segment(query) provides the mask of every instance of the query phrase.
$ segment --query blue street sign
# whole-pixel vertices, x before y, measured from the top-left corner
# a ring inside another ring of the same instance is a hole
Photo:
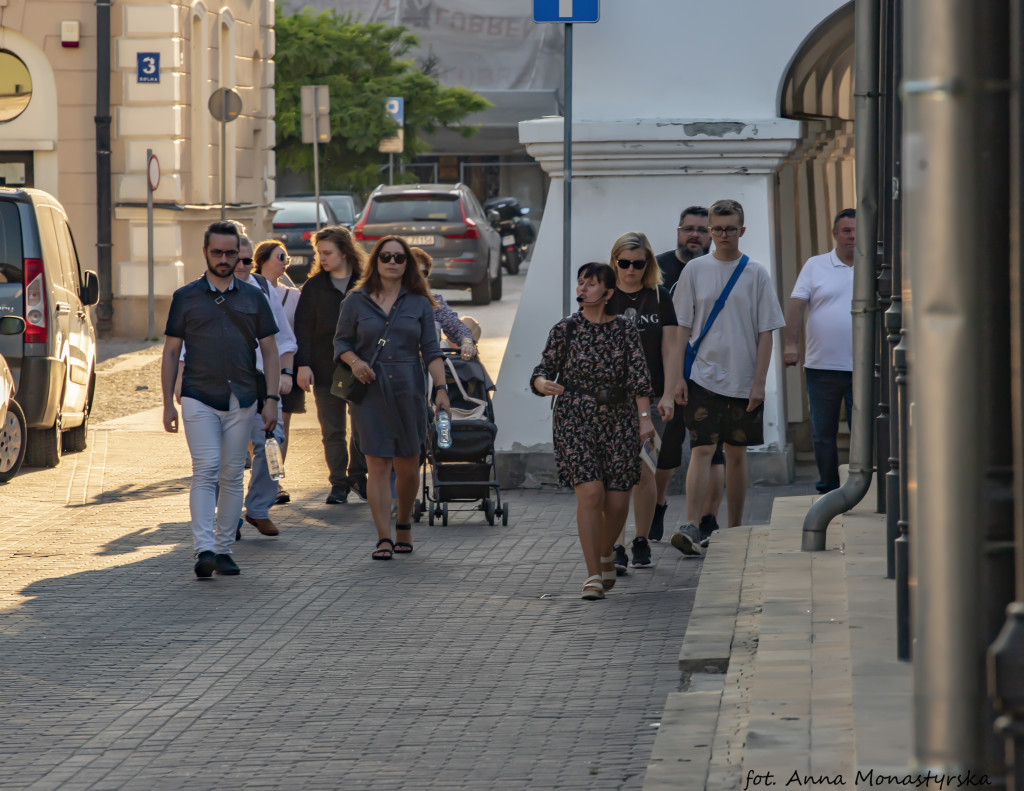
[[[593,23],[599,21],[599,0],[533,0],[533,21],[537,23]]]
[[[386,112],[401,128],[404,124],[404,99],[401,97],[388,97],[386,100]]]
[[[137,52],[137,83],[160,83],[160,52]]]

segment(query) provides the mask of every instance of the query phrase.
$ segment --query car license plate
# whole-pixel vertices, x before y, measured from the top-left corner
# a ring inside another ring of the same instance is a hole
[[[306,265],[308,260],[307,257],[299,255],[300,256],[289,256],[289,265],[294,266],[302,266]]]
[[[514,244],[515,239],[513,235],[504,235],[501,240],[503,246],[510,246]]]
[[[431,235],[420,235],[418,236],[406,236],[405,238],[407,243],[411,246],[422,246],[426,245],[429,246],[435,244],[435,237]]]

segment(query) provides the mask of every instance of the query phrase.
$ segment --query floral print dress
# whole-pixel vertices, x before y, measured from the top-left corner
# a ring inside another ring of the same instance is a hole
[[[653,396],[649,372],[637,328],[619,316],[603,324],[590,322],[578,312],[554,325],[550,332],[540,363],[532,372],[530,388],[539,395],[532,382],[539,376],[558,381],[566,387],[566,392],[557,398],[554,409],[553,433],[555,457],[561,486],[572,487],[592,481],[601,481],[607,490],[628,491],[639,482],[641,472],[640,441],[636,397]],[[617,404],[599,405],[592,394],[604,388],[619,388],[625,391],[625,400]]]

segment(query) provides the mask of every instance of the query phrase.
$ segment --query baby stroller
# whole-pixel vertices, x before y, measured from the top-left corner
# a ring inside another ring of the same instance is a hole
[[[434,421],[429,420],[426,442],[426,451],[422,468],[423,498],[414,502],[413,518],[417,523],[426,512],[430,526],[439,518],[442,525],[448,525],[449,503],[474,503],[473,508],[483,511],[488,525],[494,525],[497,516],[503,525],[508,525],[509,507],[501,501],[500,487],[497,481],[494,445],[497,431],[490,394],[494,386],[482,364],[477,359],[466,361],[461,359],[457,350],[443,352],[449,396],[452,407],[452,445],[446,449],[438,447]],[[431,474],[428,480],[428,464]]]

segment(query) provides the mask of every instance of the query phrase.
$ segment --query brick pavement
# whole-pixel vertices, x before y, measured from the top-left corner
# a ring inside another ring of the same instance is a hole
[[[384,563],[370,561],[374,537],[366,504],[327,507],[319,436],[312,430],[296,430],[287,464],[293,504],[273,510],[283,535],[267,540],[248,528],[235,553],[243,575],[200,582],[192,575],[187,497],[189,466],[183,435],[96,429],[87,448],[52,470],[28,470],[0,490],[0,786],[5,789],[443,789],[640,789],[667,695],[681,689],[677,658],[701,566],[664,544],[654,546],[655,567],[623,579],[603,603],[578,599],[584,571],[574,535],[572,495],[550,491],[512,491],[509,527],[486,527],[481,514],[453,514],[449,527],[416,527],[416,553]],[[673,499],[669,517],[682,516],[683,499]]]

